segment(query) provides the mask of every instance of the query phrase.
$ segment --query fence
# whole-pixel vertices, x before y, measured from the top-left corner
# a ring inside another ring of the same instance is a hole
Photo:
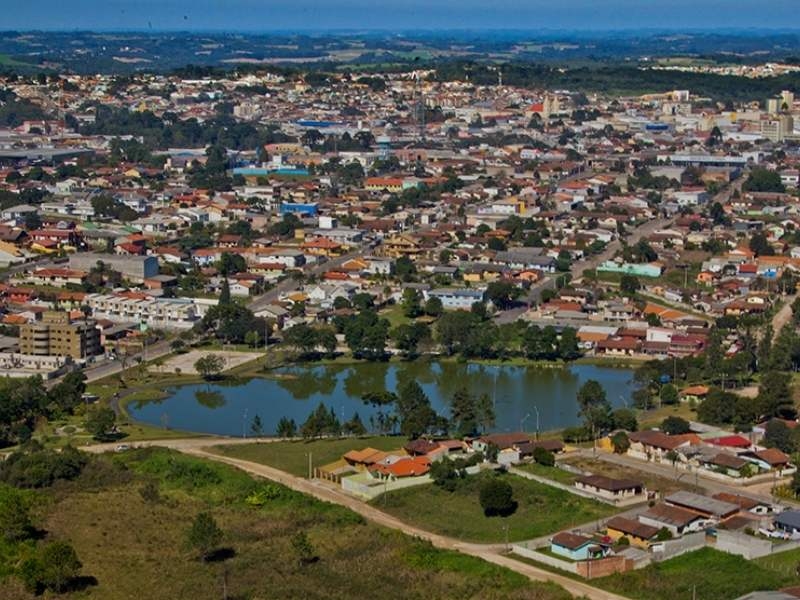
[[[684,535],[678,539],[661,542],[652,546],[653,556],[653,561],[662,561],[702,548],[706,545],[706,532],[697,532]]]

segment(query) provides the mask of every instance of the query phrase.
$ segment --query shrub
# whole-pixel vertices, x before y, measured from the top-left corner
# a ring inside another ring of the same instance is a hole
[[[61,541],[55,541],[41,547],[35,555],[25,560],[20,566],[19,574],[28,590],[37,594],[46,589],[59,593],[66,591],[71,583],[77,578],[82,565],[73,547],[68,543]]]
[[[533,458],[535,462],[541,465],[551,467],[555,465],[555,458],[551,452],[541,447],[535,447],[533,453]]]
[[[37,449],[31,452],[18,452],[11,455],[0,467],[0,479],[15,487],[28,488],[38,488],[50,486],[58,479],[70,480],[78,477],[88,461],[88,457],[69,445],[60,452]]]

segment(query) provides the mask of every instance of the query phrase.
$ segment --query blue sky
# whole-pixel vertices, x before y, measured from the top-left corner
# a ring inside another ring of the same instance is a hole
[[[1,0],[2,16],[0,29],[89,30],[197,30],[252,31],[354,29],[568,29],[591,30],[655,28],[670,29],[757,28],[761,29],[796,28],[796,16],[799,0],[606,0],[228,0]]]

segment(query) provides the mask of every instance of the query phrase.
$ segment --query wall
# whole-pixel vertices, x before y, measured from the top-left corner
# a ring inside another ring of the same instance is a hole
[[[655,545],[654,549],[661,546],[664,550],[659,552],[653,551],[653,561],[662,561],[705,547],[706,543],[706,536],[705,532],[698,532],[685,535],[679,539],[671,540]]]
[[[577,574],[588,579],[592,579],[618,573],[629,571],[634,568],[634,561],[621,556],[612,556],[607,558],[591,561],[582,561],[577,564]]]
[[[521,556],[547,565],[558,569],[572,573],[578,573],[578,563],[569,561],[561,560],[553,556],[538,552],[530,548],[523,544],[516,544],[512,545],[512,552]]]

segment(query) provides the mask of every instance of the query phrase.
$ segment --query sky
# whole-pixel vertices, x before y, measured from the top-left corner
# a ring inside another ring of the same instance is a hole
[[[118,30],[243,31],[252,32],[344,29],[361,30],[465,29],[596,30],[666,29],[670,30],[731,28],[796,29],[797,0],[388,0],[29,0],[0,0],[0,30]]]

